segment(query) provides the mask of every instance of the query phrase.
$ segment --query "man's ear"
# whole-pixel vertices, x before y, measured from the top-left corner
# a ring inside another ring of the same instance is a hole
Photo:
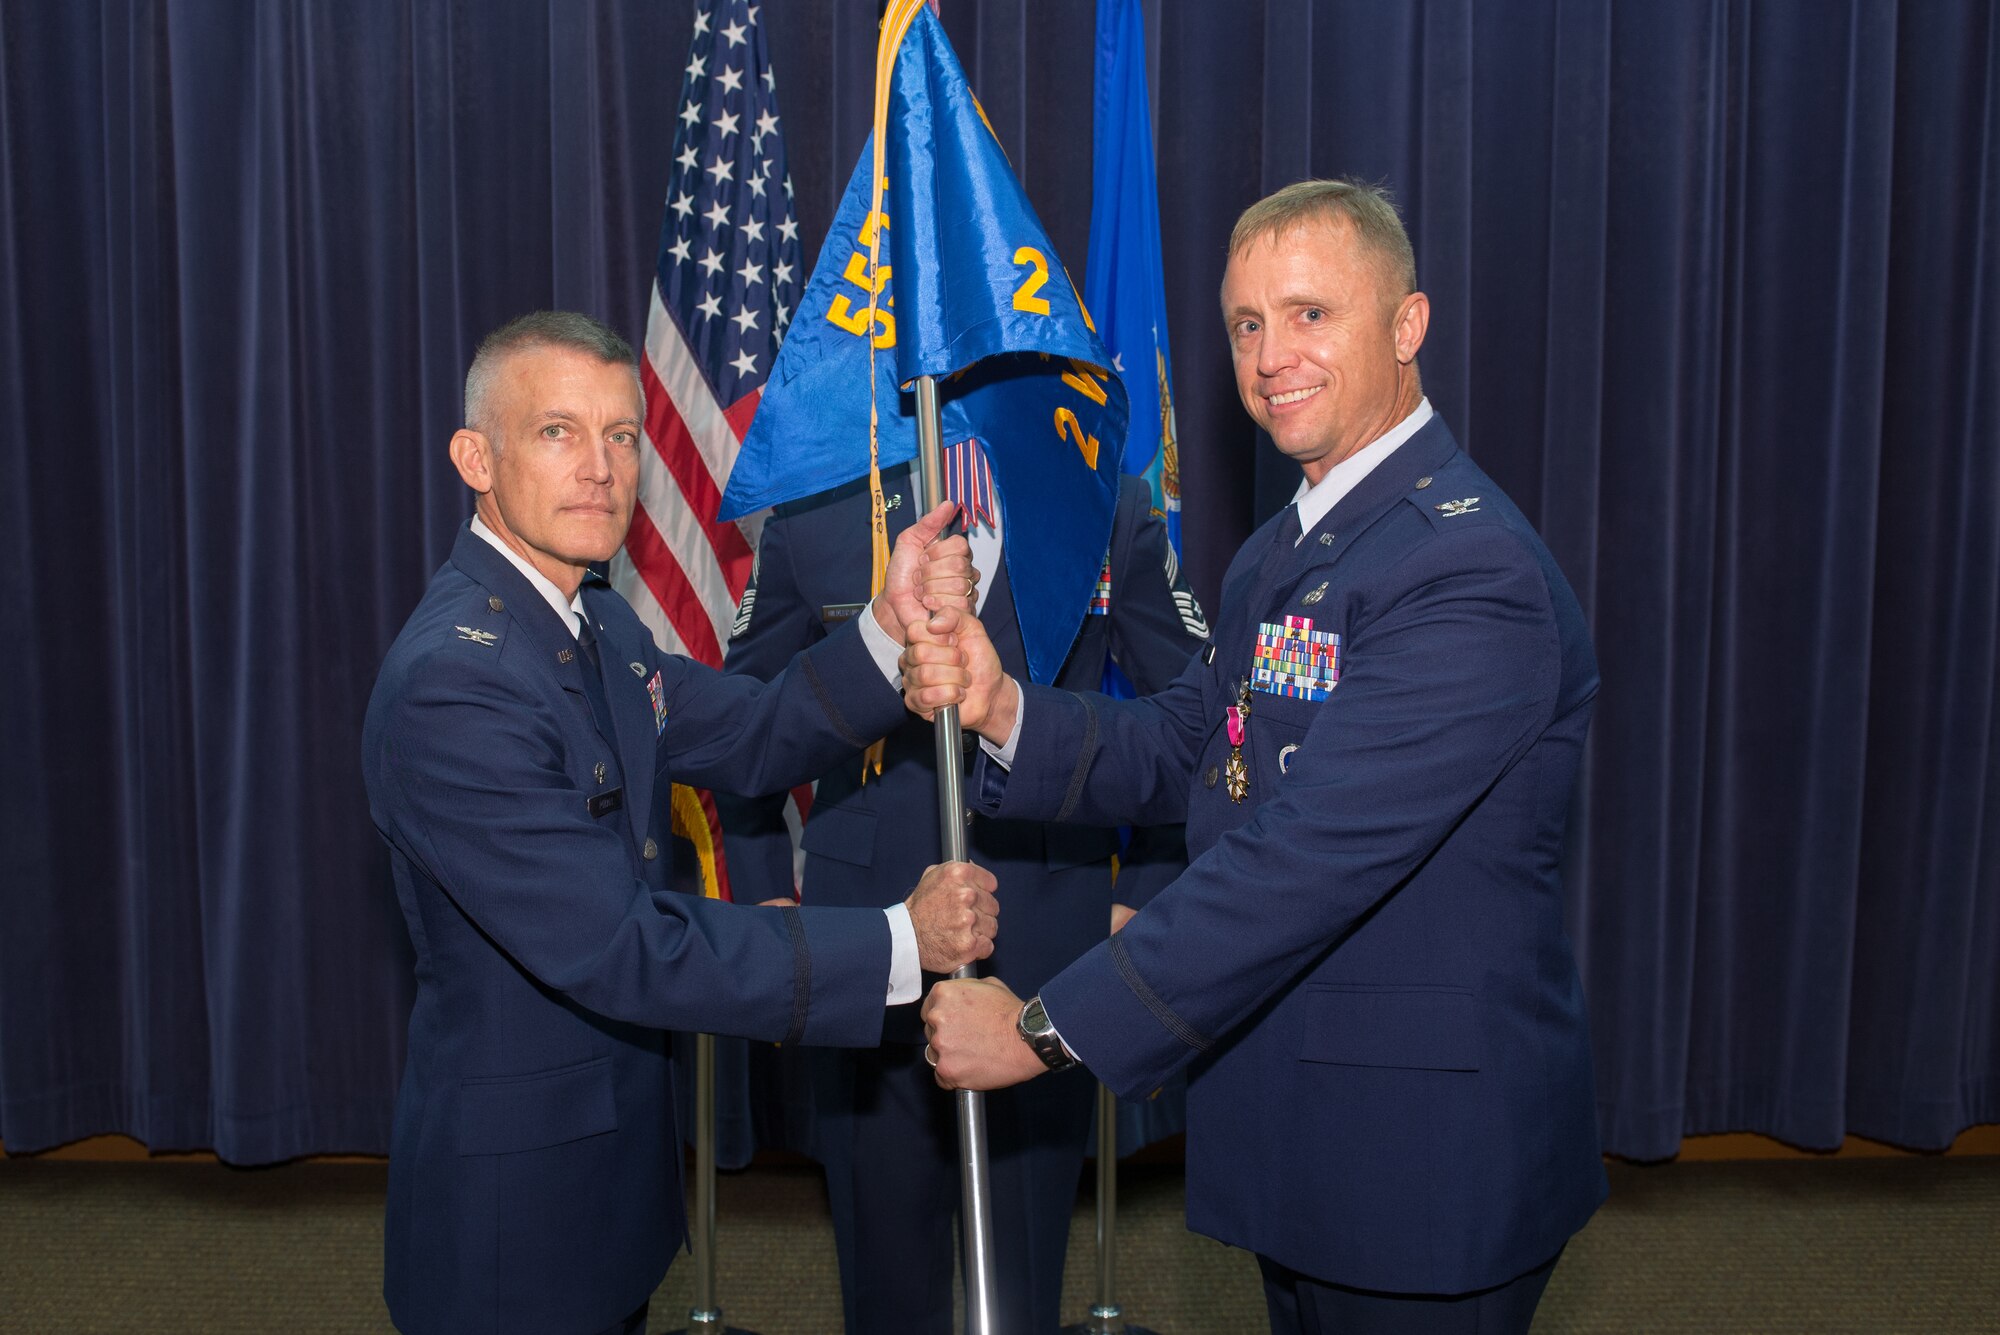
[[[1397,312],[1393,326],[1399,363],[1409,364],[1415,359],[1427,332],[1429,308],[1427,295],[1417,291],[1404,298]]]
[[[461,478],[470,489],[481,495],[489,493],[493,486],[493,444],[485,433],[469,428],[461,428],[452,435],[449,447],[450,456]]]

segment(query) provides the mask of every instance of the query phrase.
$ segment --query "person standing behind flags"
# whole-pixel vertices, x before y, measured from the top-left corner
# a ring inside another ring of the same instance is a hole
[[[813,1053],[816,1149],[827,1170],[848,1335],[948,1335],[952,1328],[953,1220],[961,1199],[955,1108],[924,1065],[916,1006],[892,1008],[879,1049]],[[986,967],[1016,988],[1031,993],[1185,865],[1178,831],[1140,831],[1112,889],[1116,831],[979,818],[967,832],[973,859],[996,875],[1008,900],[1009,931]],[[997,1331],[1045,1334],[1059,1327],[1063,1262],[1094,1100],[1094,1082],[1075,1072],[988,1099]],[[931,727],[908,719],[887,734],[880,774],[866,773],[859,748],[824,772],[803,831],[804,904],[884,907],[905,879],[939,856],[935,741]],[[766,680],[862,610],[870,588],[869,491],[865,480],[778,508],[764,529],[756,571],[725,658],[725,670]],[[1116,660],[1143,693],[1168,685],[1205,641],[1207,627],[1178,569],[1142,478],[1123,478],[1108,552],[1091,606],[1057,681],[1070,689],[1096,689],[1106,660]],[[978,602],[1010,672],[1026,672],[988,469],[976,441],[946,450],[947,490],[965,500],[975,564],[984,572]],[[727,853],[740,900],[789,895],[793,884],[792,849],[779,804],[722,800]],[[911,525],[920,493],[910,464],[882,473],[891,535]]]
[[[1305,181],[1252,205],[1235,226],[1220,297],[1245,411],[1305,473],[1297,499],[1245,543],[1226,576],[1213,649],[1155,698],[1129,703],[1015,684],[970,620],[948,612],[914,633],[905,657],[906,693],[919,710],[963,701],[961,719],[991,747],[967,786],[977,809],[1017,818],[1187,819],[1190,867],[1124,929],[1023,1000],[988,978],[937,983],[923,1009],[941,1084],[994,1089],[1081,1063],[1128,1096],[1188,1069],[1188,1226],[1258,1254],[1275,1333],[1525,1332],[1562,1249],[1604,1198],[1587,1014],[1564,920],[1560,866],[1566,819],[1599,680],[1587,624],[1569,585],[1526,518],[1458,446],[1423,394],[1416,362],[1430,313],[1401,220],[1382,191],[1351,181]]]
[[[366,713],[361,756],[372,816],[389,848],[396,891],[416,952],[417,991],[391,1140],[383,1294],[397,1328],[414,1335],[471,1331],[550,1335],[642,1330],[647,1302],[685,1233],[667,1027],[807,1043],[875,1043],[887,1004],[916,999],[922,966],[946,970],[988,954],[997,912],[991,874],[961,862],[926,870],[908,899],[885,912],[743,907],[666,891],[667,790],[673,777],[761,793],[799,782],[903,717],[893,677],[896,637],[946,595],[963,599],[974,576],[962,539],[926,546],[945,526],[944,506],[902,534],[881,597],[850,626],[801,655],[767,687],[659,650],[628,604],[587,569],[616,551],[633,513],[642,401],[633,352],[612,330],[582,314],[540,311],[485,338],[466,377],[465,426],[451,435],[450,457],[475,497],[474,513],[384,660]]]

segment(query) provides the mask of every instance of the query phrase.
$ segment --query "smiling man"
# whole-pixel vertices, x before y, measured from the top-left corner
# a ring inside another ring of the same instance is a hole
[[[466,380],[465,426],[451,436],[450,456],[475,498],[474,513],[384,661],[364,724],[364,776],[416,954],[417,991],[393,1134],[385,1238],[385,1296],[396,1326],[409,1333],[634,1331],[685,1230],[667,1028],[827,1045],[875,1045],[889,1004],[916,1000],[921,970],[946,971],[990,954],[997,910],[991,875],[966,863],[930,867],[904,901],[885,909],[756,909],[668,892],[669,787],[673,779],[757,795],[803,782],[903,718],[892,681],[903,627],[971,587],[975,573],[962,538],[932,544],[950,511],[942,506],[899,538],[884,591],[866,615],[802,653],[768,685],[659,652],[630,606],[588,569],[618,550],[633,512],[641,441],[641,393],[630,346],[593,318],[544,311],[506,325],[482,342]]]
[[[1274,1332],[1526,1331],[1562,1247],[1604,1198],[1584,1000],[1564,927],[1559,867],[1565,820],[1599,678],[1585,623],[1570,588],[1527,520],[1457,445],[1422,393],[1416,360],[1430,317],[1399,217],[1381,191],[1349,181],[1308,181],[1249,208],[1233,232],[1221,306],[1243,406],[1305,474],[1295,501],[1248,540],[1228,571],[1211,645],[1166,692],[1131,703],[1022,685],[1004,675],[976,619],[952,612],[913,632],[905,658],[908,699],[921,711],[956,701],[987,749],[971,785],[981,809],[1005,817],[1107,823],[1186,820],[1190,868],[1113,937],[1022,1000],[991,979],[940,983],[923,1007],[938,1081],[948,1087],[994,1089],[1081,1062],[1122,1095],[1140,1096],[1188,1068],[1187,1203],[1189,1227],[1259,1254]]]

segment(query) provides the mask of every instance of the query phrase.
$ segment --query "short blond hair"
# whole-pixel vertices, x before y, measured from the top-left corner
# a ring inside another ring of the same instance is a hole
[[[1364,249],[1376,258],[1391,290],[1386,294],[1392,306],[1417,290],[1413,248],[1388,188],[1348,178],[1331,180],[1309,179],[1284,187],[1247,208],[1234,225],[1228,251],[1235,258],[1257,239],[1276,236],[1308,223],[1348,221]]]

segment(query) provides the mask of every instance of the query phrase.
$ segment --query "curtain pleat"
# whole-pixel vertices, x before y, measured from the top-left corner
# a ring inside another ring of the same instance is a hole
[[[1290,495],[1298,476],[1242,416],[1215,307],[1230,226],[1245,204],[1302,175],[1355,175],[1387,184],[1406,208],[1433,317],[1421,367],[1432,403],[1542,529],[1590,615],[1604,676],[1568,850],[1572,929],[1593,1015],[1604,1143],[1619,1155],[1661,1157],[1689,1133],[1749,1129],[1820,1147],[1853,1132],[1929,1149],[2000,1113],[2000,578],[2000,30],[1992,0],[1896,6],[1705,4],[1177,4],[1147,5],[1190,578],[1210,603],[1235,544]],[[411,955],[358,777],[358,726],[378,662],[469,508],[444,451],[475,339],[524,309],[577,306],[641,334],[692,7],[506,0],[465,7],[398,0],[100,0],[0,10],[0,391],[15,415],[0,444],[0,609],[24,644],[0,659],[0,894],[0,1139],[17,1152],[109,1130],[245,1162],[385,1147],[411,989]],[[945,0],[942,15],[1002,142],[1080,284],[1090,210],[1091,8]],[[873,5],[764,5],[806,256],[816,251],[869,127]]]

